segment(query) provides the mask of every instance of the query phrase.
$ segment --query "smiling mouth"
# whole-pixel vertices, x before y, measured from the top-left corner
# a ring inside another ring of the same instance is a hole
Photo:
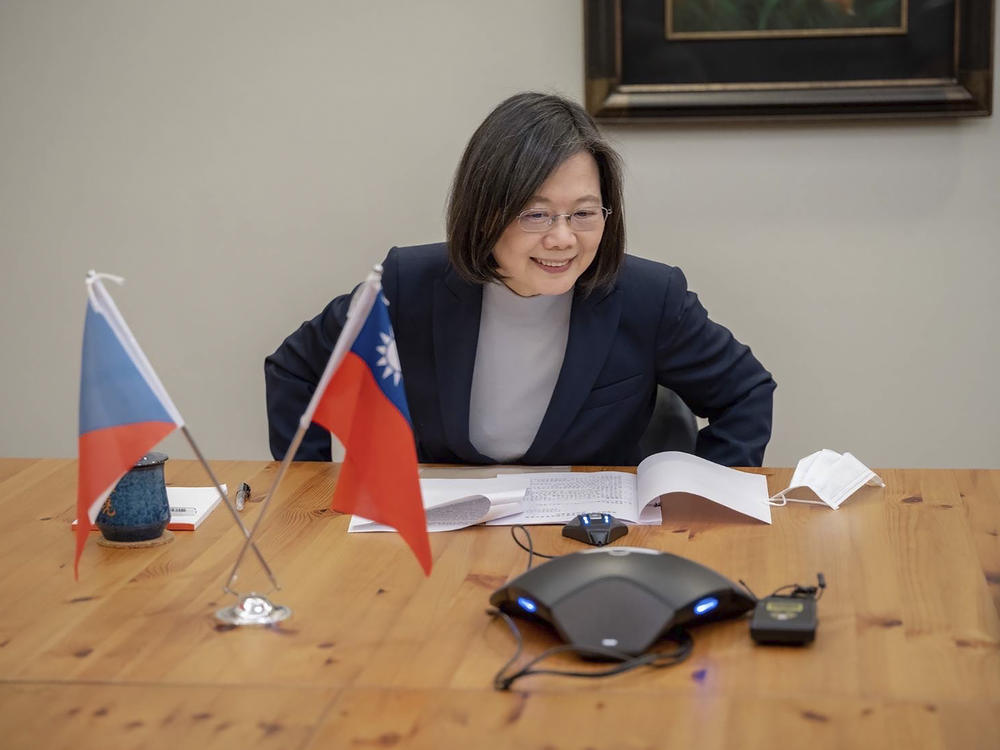
[[[574,259],[571,258],[559,261],[551,260],[545,260],[532,257],[531,260],[541,267],[544,270],[551,272],[556,272],[564,270],[568,268]]]

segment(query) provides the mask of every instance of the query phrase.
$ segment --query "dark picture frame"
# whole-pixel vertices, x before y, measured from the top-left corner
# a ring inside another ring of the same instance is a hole
[[[667,39],[668,0],[584,0],[584,16],[587,110],[601,122],[667,122],[671,121],[990,116],[992,111],[994,0],[908,0],[905,34],[745,34],[737,38],[723,33],[714,38]]]

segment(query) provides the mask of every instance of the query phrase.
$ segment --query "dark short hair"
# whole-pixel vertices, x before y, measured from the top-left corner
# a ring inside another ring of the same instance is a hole
[[[471,282],[480,284],[501,279],[492,251],[504,231],[516,218],[549,175],[568,158],[580,152],[590,153],[597,163],[603,204],[611,210],[594,261],[577,282],[584,292],[611,285],[624,258],[625,238],[621,159],[603,138],[593,120],[580,105],[559,96],[528,92],[515,95],[504,101],[489,114],[470,139],[455,174],[447,209],[447,242],[451,263],[462,277]]]

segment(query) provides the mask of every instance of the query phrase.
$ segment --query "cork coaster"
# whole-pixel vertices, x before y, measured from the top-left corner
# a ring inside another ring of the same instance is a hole
[[[124,549],[128,548],[133,549],[153,547],[167,544],[173,541],[175,537],[172,531],[168,530],[164,530],[161,536],[157,538],[148,540],[128,542],[121,542],[109,541],[102,536],[98,538],[97,544],[104,547]]]

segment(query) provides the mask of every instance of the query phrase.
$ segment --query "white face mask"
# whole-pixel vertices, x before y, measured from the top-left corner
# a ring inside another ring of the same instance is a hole
[[[824,449],[801,459],[798,464],[788,487],[775,495],[772,499],[772,504],[781,505],[788,501],[797,501],[815,502],[787,496],[789,492],[798,489],[808,489],[825,504],[836,510],[849,496],[865,485],[885,487],[880,477],[849,453],[840,454],[832,450]]]

